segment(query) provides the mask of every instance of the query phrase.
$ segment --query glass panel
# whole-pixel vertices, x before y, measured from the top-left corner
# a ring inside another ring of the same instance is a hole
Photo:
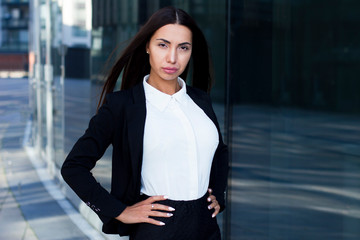
[[[57,167],[61,167],[64,160],[64,119],[64,75],[65,71],[64,66],[64,59],[66,51],[66,47],[62,43],[62,26],[61,22],[62,18],[62,6],[56,1],[51,1],[51,25],[52,29],[51,33],[52,45],[51,49],[53,72],[53,87],[52,91],[53,97],[53,125],[54,141],[53,145],[54,149],[54,159]]]
[[[232,173],[230,197],[231,201],[231,235],[228,239],[358,239],[360,232],[359,209],[360,203],[360,94],[360,84],[358,80],[359,59],[359,33],[360,19],[356,13],[360,7],[360,1],[306,1],[284,0],[265,1],[259,0],[231,1],[231,37],[230,54],[232,114]]]
[[[38,153],[41,157],[45,157],[46,140],[46,97],[44,77],[43,70],[44,72],[45,54],[45,26],[41,24],[44,18],[44,4],[35,1],[30,4],[30,22],[29,26],[30,34],[29,57],[29,77],[31,84],[31,95],[30,101],[33,109],[32,118],[33,123],[32,128],[31,142],[33,143]]]

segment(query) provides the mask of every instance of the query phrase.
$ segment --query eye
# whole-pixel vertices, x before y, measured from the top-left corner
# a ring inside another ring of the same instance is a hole
[[[162,48],[166,48],[168,46],[164,43],[159,43],[158,46]]]
[[[183,51],[188,51],[190,49],[189,46],[188,46],[182,45],[184,46],[180,46],[180,49]]]

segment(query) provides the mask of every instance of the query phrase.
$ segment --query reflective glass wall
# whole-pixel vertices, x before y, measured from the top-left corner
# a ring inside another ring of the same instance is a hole
[[[356,0],[341,1],[279,0],[193,0],[189,1],[173,0],[105,0],[32,0],[30,5],[32,34],[30,38],[30,74],[33,115],[32,142],[39,154],[49,165],[55,176],[65,157],[75,142],[84,132],[91,116],[95,114],[103,80],[111,65],[140,27],[154,11],[169,4],[184,9],[193,16],[203,31],[208,41],[214,66],[215,84],[211,92],[214,108],[219,120],[224,138],[229,147],[231,164],[227,197],[227,209],[218,218],[224,239],[358,239],[360,235],[360,89],[359,73],[360,23],[360,2]],[[110,188],[111,147],[92,172],[104,187]],[[83,214],[85,207],[66,185],[61,185],[69,198]]]
[[[229,9],[230,19],[230,63],[231,137],[230,141],[232,161],[229,196],[230,208],[230,239],[358,239],[360,235],[360,94],[359,68],[360,28],[359,1],[346,1],[245,0],[241,1],[231,1]]]

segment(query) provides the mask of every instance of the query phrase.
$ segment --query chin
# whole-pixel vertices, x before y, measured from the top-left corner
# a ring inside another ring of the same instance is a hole
[[[179,76],[180,75],[172,75],[168,76],[163,76],[162,79],[166,81],[170,81],[177,80]]]

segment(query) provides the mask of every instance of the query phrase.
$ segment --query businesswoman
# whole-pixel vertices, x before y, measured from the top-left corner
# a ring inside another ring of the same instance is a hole
[[[207,239],[221,239],[219,228],[216,221],[216,215],[224,209],[224,194],[227,182],[228,162],[228,151],[223,142],[216,117],[208,94],[212,80],[207,43],[201,31],[191,17],[185,11],[171,7],[167,7],[157,11],[139,31],[114,65],[105,82],[99,104],[98,112],[91,120],[85,133],[76,143],[63,164],[61,172],[64,179],[76,193],[103,221],[103,232],[122,235],[130,235],[130,239]],[[111,192],[107,192],[96,180],[90,172],[110,144],[113,145]],[[114,91],[116,81],[122,72],[121,91]],[[192,86],[185,84],[189,67],[192,74]]]

